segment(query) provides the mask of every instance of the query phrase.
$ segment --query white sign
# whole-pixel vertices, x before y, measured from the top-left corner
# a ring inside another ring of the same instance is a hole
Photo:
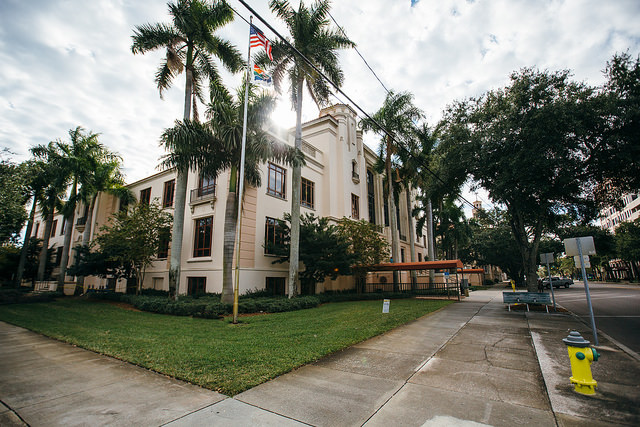
[[[584,267],[587,268],[591,268],[589,256],[588,255],[584,255],[583,258]],[[574,262],[577,268],[578,267],[580,266],[580,256],[574,256]]]
[[[578,240],[580,240],[582,255],[596,255],[596,252],[593,237],[591,236],[585,236],[587,237],[572,238],[564,239],[565,252],[567,256],[579,256],[580,254],[578,250]]]
[[[542,264],[547,264],[547,263],[551,264],[555,262],[554,258],[554,254],[553,252],[551,253],[544,253],[540,254],[541,265]]]
[[[383,302],[383,306],[382,313],[389,313],[390,301],[389,299],[384,299]]]

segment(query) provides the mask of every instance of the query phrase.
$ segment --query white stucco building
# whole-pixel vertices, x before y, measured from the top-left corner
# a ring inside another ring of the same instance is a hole
[[[302,170],[301,214],[309,212],[321,217],[365,219],[377,224],[387,239],[391,240],[388,214],[383,195],[383,177],[372,171],[377,155],[363,143],[361,131],[357,129],[357,115],[351,107],[339,104],[321,110],[318,118],[303,124],[303,151],[306,163]],[[219,293],[222,289],[222,259],[224,214],[229,178],[227,171],[212,179],[190,171],[188,179],[179,294],[202,291]],[[288,263],[272,264],[274,257],[265,252],[265,240],[273,238],[274,220],[291,210],[291,168],[285,165],[269,162],[261,167],[262,183],[260,188],[245,187],[240,248],[240,291],[266,288],[276,293],[283,293],[287,290]],[[173,214],[173,199],[176,171],[166,170],[128,185],[139,201],[148,202],[156,201]],[[93,218],[87,219],[84,206],[78,207],[72,240],[72,247],[81,242],[83,229],[90,226],[92,238],[113,213],[119,209],[119,201],[111,195],[99,194]],[[160,247],[157,258],[147,270],[143,287],[168,290],[169,247]],[[409,219],[406,203],[398,203],[400,245],[399,262],[410,261],[409,227],[415,227],[415,222]],[[317,291],[351,288],[354,284],[352,277],[341,277],[334,281],[328,280],[317,286]],[[416,236],[414,261],[426,260],[426,238]],[[56,216],[57,227],[50,242],[50,247],[61,248],[63,237],[59,226],[64,222],[61,216]],[[115,282],[90,276],[85,281],[86,287],[116,286]],[[293,145],[293,130],[274,137]],[[44,227],[41,220],[34,227],[34,235],[42,234]],[[118,283],[117,290],[124,290],[125,283]]]

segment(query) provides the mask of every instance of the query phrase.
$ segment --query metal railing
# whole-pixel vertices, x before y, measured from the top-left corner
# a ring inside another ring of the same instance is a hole
[[[202,187],[191,190],[190,197],[190,202],[193,203],[211,200],[215,198],[215,194],[216,186],[211,184],[210,186]]]
[[[364,284],[364,293],[371,293],[394,292],[411,292],[416,294],[447,297],[447,299],[460,297],[460,284],[453,280],[449,282],[434,282],[430,283],[418,282],[400,282],[395,285],[392,281],[384,282],[368,283]]]

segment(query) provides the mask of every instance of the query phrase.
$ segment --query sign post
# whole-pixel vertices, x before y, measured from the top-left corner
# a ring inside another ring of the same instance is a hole
[[[585,255],[596,255],[594,241],[592,236],[585,236],[587,237],[582,237],[566,239],[564,241],[566,255],[571,256],[578,256],[580,261],[580,265],[584,283],[586,296],[590,315],[591,325],[594,339],[594,343],[597,347],[599,345],[598,340],[592,305],[586,273],[585,266]]]
[[[542,263],[546,263],[548,274],[551,292],[552,294],[554,311],[557,311],[556,306],[556,302],[555,298],[554,287],[551,278],[550,265],[549,267],[550,262],[554,262],[554,254],[553,252],[551,253],[544,253],[540,255]]]

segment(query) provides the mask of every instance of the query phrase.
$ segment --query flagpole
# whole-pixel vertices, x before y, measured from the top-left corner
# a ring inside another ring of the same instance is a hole
[[[238,204],[238,210],[236,228],[236,261],[234,291],[233,314],[233,323],[237,324],[238,322],[239,278],[240,250],[241,233],[242,211],[242,206],[244,186],[244,174],[247,130],[248,102],[249,91],[251,72],[251,58],[250,54],[251,44],[251,38],[249,38],[249,42],[247,60],[247,72],[245,86],[245,93],[243,119],[243,127],[241,153]],[[253,16],[250,16],[250,29],[251,31],[252,20]]]

